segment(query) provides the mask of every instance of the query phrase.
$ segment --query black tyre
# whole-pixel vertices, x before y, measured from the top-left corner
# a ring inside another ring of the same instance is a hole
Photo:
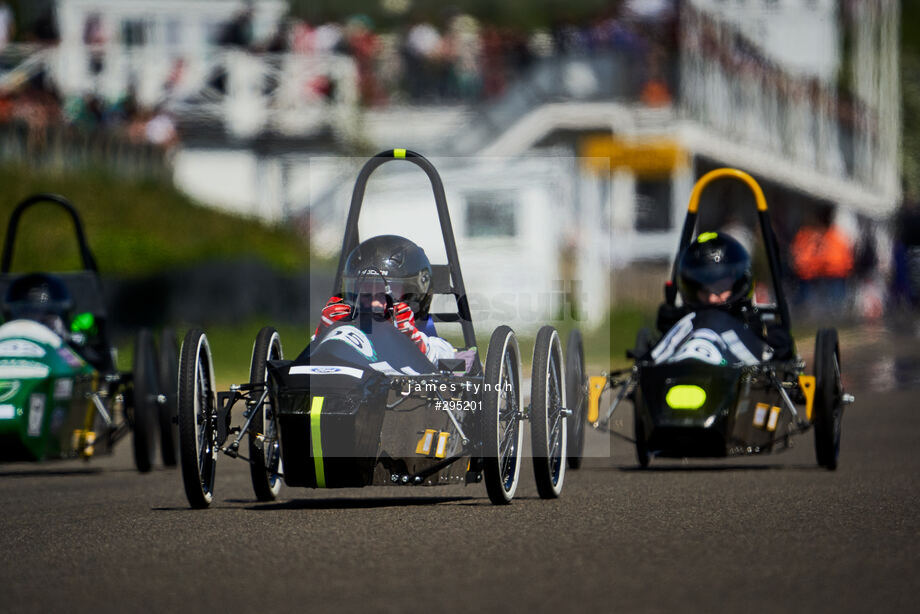
[[[134,351],[132,378],[133,388],[131,408],[132,416],[131,420],[133,449],[136,468],[140,472],[149,472],[153,466],[156,444],[156,436],[158,383],[156,356],[152,332],[142,328],[137,335]]]
[[[833,470],[837,469],[840,443],[842,415],[842,398],[843,394],[837,330],[830,328],[819,330],[817,334],[814,361],[814,374],[816,378],[816,386],[812,418],[814,426],[816,459],[820,466]]]
[[[176,466],[178,461],[177,445],[178,441],[177,406],[179,352],[176,340],[175,331],[170,328],[166,328],[161,332],[158,357],[159,389],[161,396],[165,401],[158,404],[158,410],[161,457],[165,466]]]
[[[546,499],[559,497],[562,491],[566,466],[568,431],[567,419],[563,411],[566,407],[566,374],[563,364],[563,355],[558,333],[552,326],[542,326],[536,338],[532,365],[530,419],[533,464],[535,480],[540,497]]]
[[[490,500],[495,504],[508,504],[512,500],[519,482],[523,437],[521,425],[522,395],[520,350],[514,333],[508,326],[500,326],[492,333],[486,358],[484,388],[481,407],[482,447],[484,480]]]
[[[634,434],[637,462],[641,468],[648,468],[650,461],[650,456],[647,444],[647,436],[635,399],[635,392],[631,397],[633,405]],[[647,328],[641,328],[637,333],[634,349],[634,355],[638,358],[643,357],[650,352],[653,346],[653,336],[651,331]]]
[[[634,433],[636,453],[637,462],[641,468],[648,468],[650,461],[650,456],[647,444],[647,436],[645,432],[644,423],[642,422],[638,408],[634,406],[633,416],[634,418]]]
[[[249,432],[249,447],[251,478],[256,498],[260,501],[271,501],[277,499],[282,483],[280,436],[277,419],[271,397],[269,394],[265,398],[261,408],[251,421]],[[267,361],[283,359],[283,353],[279,333],[272,327],[264,327],[259,331],[254,345],[251,363],[250,384],[267,384]],[[261,390],[257,389],[252,392],[256,401],[262,396]]]
[[[216,438],[217,402],[211,354],[206,335],[199,328],[188,331],[183,342],[180,354],[178,385],[179,450],[183,482],[188,501],[193,508],[205,508],[212,502],[218,449]]]
[[[572,410],[572,414],[567,420],[568,440],[567,445],[568,467],[572,469],[579,469],[582,464],[584,447],[587,405],[587,381],[585,375],[584,354],[582,336],[579,330],[571,330],[567,341],[565,358],[566,392],[566,407]]]

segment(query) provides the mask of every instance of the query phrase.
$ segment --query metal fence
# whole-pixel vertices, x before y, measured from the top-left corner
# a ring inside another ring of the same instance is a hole
[[[150,144],[130,142],[124,135],[110,131],[98,130],[91,132],[63,124],[51,124],[43,126],[30,125],[24,121],[0,122],[0,162],[23,164],[31,168],[59,171],[77,171],[92,168],[105,168],[120,176],[131,178],[170,178],[170,171],[167,150]]]

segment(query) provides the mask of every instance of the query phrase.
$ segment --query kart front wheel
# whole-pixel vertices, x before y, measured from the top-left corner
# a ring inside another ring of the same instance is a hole
[[[819,465],[830,470],[836,470],[838,461],[841,432],[843,388],[841,378],[838,338],[836,329],[829,328],[819,330],[816,337],[816,346],[814,355],[816,384],[813,413],[816,458]]]
[[[484,387],[481,406],[482,422],[482,449],[484,480],[490,500],[495,504],[508,504],[513,499],[519,480],[523,438],[523,432],[521,428],[522,408],[521,358],[518,344],[514,333],[510,327],[500,326],[493,332],[489,344],[485,367]]]
[[[277,499],[282,483],[280,437],[277,417],[271,395],[266,394],[261,407],[250,423],[249,438],[250,467],[252,483],[257,500],[262,501],[271,501]],[[250,374],[250,384],[261,386],[252,390],[253,403],[259,400],[267,389],[268,377],[267,362],[284,359],[279,333],[272,327],[266,326],[259,331],[253,349]]]
[[[630,398],[633,404],[634,433],[636,456],[637,461],[640,467],[644,469],[648,467],[650,462],[650,454],[648,448],[644,422],[642,421],[639,409],[636,403],[636,396],[634,391]],[[646,356],[651,350],[653,346],[653,341],[652,332],[647,328],[641,328],[637,333],[633,351],[634,356],[637,360]]]
[[[217,399],[211,354],[206,335],[200,329],[193,329],[187,333],[181,348],[178,379],[179,450],[183,482],[188,501],[193,508],[207,508],[212,501],[218,450],[216,430],[217,414]]]
[[[650,462],[650,458],[644,424],[641,418],[640,413],[638,408],[634,406],[633,416],[634,418],[634,432],[636,456],[640,468],[644,469],[648,467]]]
[[[542,326],[536,338],[532,366],[530,421],[534,473],[537,489],[541,499],[557,498],[562,492],[566,466],[568,431],[566,413],[566,373],[564,369],[562,351],[558,333],[552,326]]]
[[[156,356],[153,337],[150,330],[141,329],[138,334],[134,350],[133,367],[132,437],[135,465],[138,471],[143,473],[151,470],[154,461],[156,442],[156,430],[158,407],[158,382]]]
[[[177,409],[176,401],[178,384],[178,349],[174,330],[166,328],[161,332],[158,358],[159,384],[159,390],[165,402],[158,404],[158,416],[159,420],[161,457],[165,466],[176,466],[178,461],[177,454],[178,424],[176,423]]]
[[[567,445],[568,467],[572,469],[579,469],[582,464],[584,446],[587,403],[586,394],[587,384],[585,377],[584,354],[582,336],[579,330],[573,329],[569,335],[566,347],[565,363],[566,385],[566,405],[572,412],[567,421],[568,440]]]

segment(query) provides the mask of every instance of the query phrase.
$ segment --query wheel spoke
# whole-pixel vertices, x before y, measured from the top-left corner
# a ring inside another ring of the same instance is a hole
[[[502,452],[501,457],[501,474],[502,480],[506,485],[511,476],[511,471],[516,460],[516,449],[514,444],[516,443],[516,437],[509,437],[508,440],[507,447]]]
[[[501,442],[499,454],[501,458],[505,457],[507,452],[516,438],[516,429],[514,424],[509,424],[501,438]]]
[[[561,426],[563,419],[561,412],[557,412],[552,425],[551,433],[550,452],[552,457],[555,448],[561,445],[561,440],[562,430]]]

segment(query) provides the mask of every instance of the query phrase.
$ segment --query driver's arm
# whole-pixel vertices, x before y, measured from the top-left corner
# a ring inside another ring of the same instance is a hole
[[[430,362],[435,363],[442,358],[454,358],[456,351],[450,343],[439,337],[425,334],[417,328],[413,311],[406,303],[401,302],[394,305],[393,312],[397,328],[404,334],[408,335]]]
[[[341,296],[333,296],[328,300],[321,313],[320,322],[315,331],[313,337],[315,338],[323,329],[327,328],[337,321],[347,318],[351,315],[351,306],[344,302]]]

